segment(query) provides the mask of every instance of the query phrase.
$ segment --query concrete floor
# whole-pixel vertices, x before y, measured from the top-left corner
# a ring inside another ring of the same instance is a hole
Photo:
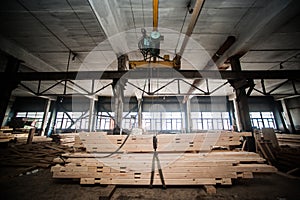
[[[276,174],[270,175],[260,175],[248,180],[243,179],[234,181],[233,186],[217,186],[217,194],[213,195],[207,195],[204,191],[202,187],[168,187],[165,191],[158,187],[150,189],[146,186],[142,187],[130,187],[120,186],[116,187],[111,199],[120,200],[144,199],[148,200],[157,199],[211,199],[259,199],[282,200],[300,199],[300,180],[286,178]],[[28,175],[18,176],[19,172],[13,168],[0,168],[0,199],[10,199],[35,200],[46,199],[50,200],[55,199],[64,199],[69,200],[84,199],[88,199],[92,200],[97,199],[101,199],[100,196],[105,196],[109,193],[110,187],[96,185],[88,186],[81,186],[78,182],[70,180],[57,180],[52,178],[51,173],[49,169],[40,170],[36,173]]]

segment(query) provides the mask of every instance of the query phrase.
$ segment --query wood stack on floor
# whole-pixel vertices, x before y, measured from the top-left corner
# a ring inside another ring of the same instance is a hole
[[[288,134],[275,134],[274,129],[267,128],[260,131],[256,131],[256,137],[257,151],[271,164],[275,166],[282,172],[286,173],[287,175],[291,175],[295,176],[300,177],[300,160],[299,162],[300,154],[299,142],[300,137],[298,135]]]
[[[287,146],[294,147],[300,147],[300,135],[292,134],[276,134],[276,136],[280,146],[289,145]]]
[[[49,167],[54,164],[53,159],[63,153],[69,152],[68,147],[63,147],[51,142],[43,143],[39,143],[24,145],[26,144],[19,144],[11,145],[9,148],[1,149],[0,154],[0,166],[25,167],[36,168],[40,167],[45,168]]]
[[[300,148],[298,147],[299,148],[282,147],[281,149],[276,152],[276,156],[277,162],[275,165],[279,170],[291,175],[293,175],[299,177],[300,177]]]
[[[228,185],[232,184],[232,179],[243,178],[253,178],[253,173],[271,173],[276,171],[275,167],[265,164],[265,159],[255,153],[249,152],[223,150],[221,151],[208,151],[207,147],[212,147],[216,145],[226,145],[226,138],[230,145],[242,135],[230,132],[221,132],[213,135],[194,134],[158,135],[158,155],[162,169],[164,178],[166,185]],[[86,145],[87,152],[79,152],[63,154],[63,159],[57,158],[54,162],[61,163],[51,168],[54,178],[65,178],[80,179],[80,184],[97,184],[142,185],[148,185],[150,181],[153,154],[152,139],[152,135],[142,135],[130,136],[119,152],[110,155],[110,152],[114,152],[124,140],[126,136],[118,135],[106,135],[102,133],[81,133],[75,142],[82,147]],[[154,185],[161,185],[160,176],[156,167],[154,179]],[[79,140],[81,136],[82,141]]]
[[[217,147],[221,147],[231,149],[240,145],[240,138],[244,136],[251,136],[251,133],[247,132],[243,132],[217,131],[212,132],[192,134],[161,134],[157,136],[157,138],[160,144],[157,150],[159,152],[190,152],[209,151],[213,148]],[[127,135],[108,135],[105,133],[101,132],[97,133],[94,132],[90,133],[81,133],[75,138],[75,142],[74,147],[78,148],[82,147],[86,148],[86,151],[91,153],[96,152],[114,152],[124,141]],[[123,152],[152,152],[153,148],[152,143],[152,135],[130,135],[126,142],[120,151]]]
[[[12,136],[13,129],[8,127],[9,126],[2,126],[0,129],[0,143],[5,143],[10,141],[14,139],[13,134]]]
[[[79,135],[79,133],[62,133],[58,134],[52,134],[51,137],[53,140],[55,142],[62,145],[70,147],[73,147],[75,142],[75,137]]]

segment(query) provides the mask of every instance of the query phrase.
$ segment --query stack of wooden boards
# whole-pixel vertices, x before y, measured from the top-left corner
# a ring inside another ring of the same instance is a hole
[[[53,159],[60,155],[60,154],[69,152],[68,147],[63,147],[51,142],[44,143],[22,144],[17,144],[11,145],[7,148],[1,149],[0,154],[0,166],[24,167],[37,168],[41,167],[44,168],[50,167],[53,163]]]
[[[298,135],[290,134],[275,134],[274,129],[270,128],[265,128],[260,131],[259,130],[255,131],[255,136],[257,148],[257,152],[258,152],[271,164],[277,167],[280,171],[285,173],[291,175],[299,177],[300,175],[300,163],[299,159],[300,155],[300,147],[299,149],[300,142],[300,138]]]
[[[14,136],[10,133],[0,133],[0,143],[5,143],[10,141],[14,139]]]
[[[214,132],[201,133],[179,134],[164,134],[156,135],[159,143],[157,150],[159,152],[190,152],[209,151],[215,147],[223,147],[229,149],[233,148],[241,144],[240,138],[244,136],[251,136],[251,133],[247,132],[214,131]],[[81,133],[75,137],[75,142],[74,147],[79,148],[85,147],[87,152],[93,153],[98,152],[106,153],[104,152],[113,152],[122,145],[127,136],[128,135],[108,135],[102,132],[98,133]],[[153,135],[130,135],[126,142],[120,151],[123,152],[152,152],[153,148],[152,141]]]
[[[276,136],[280,146],[287,145],[293,147],[300,147],[300,135],[292,134],[276,134]]]
[[[8,127],[9,126],[2,126],[0,129],[0,143],[8,142],[13,139],[14,139],[13,134],[12,136],[13,129]]]
[[[240,144],[239,139],[243,133],[225,132],[217,132],[219,133],[201,134],[176,134],[158,135],[158,155],[162,169],[164,178],[166,185],[215,185],[217,184],[228,185],[232,184],[232,179],[241,178],[253,178],[253,173],[271,173],[277,170],[272,166],[265,164],[265,160],[255,153],[238,151],[210,151],[210,148],[217,145],[227,146]],[[65,178],[80,179],[80,184],[93,184],[97,183],[102,184],[137,185],[148,185],[150,182],[153,154],[152,139],[152,135],[135,135],[129,136],[126,142],[118,152],[115,152],[125,140],[127,136],[119,135],[107,135],[103,133],[80,133],[75,142],[78,148],[86,148],[85,152],[79,152],[63,154],[61,158],[54,159],[58,164],[51,168],[54,178]],[[153,185],[161,185],[160,177],[156,166]]]
[[[54,141],[62,145],[70,147],[73,147],[75,142],[75,137],[80,135],[78,134],[80,133],[61,133],[59,134],[52,134],[51,137],[53,140]]]

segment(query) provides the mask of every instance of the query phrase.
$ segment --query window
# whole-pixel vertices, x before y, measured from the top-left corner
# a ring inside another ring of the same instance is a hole
[[[110,117],[114,117],[114,112],[98,112],[97,116],[96,127],[97,130],[106,130],[113,129],[114,125],[114,120]]]
[[[131,112],[129,113],[125,112],[123,113],[122,128],[125,129],[130,129],[134,127],[137,127],[138,119],[137,112]]]
[[[89,122],[88,112],[59,112],[57,113],[56,124],[56,129],[88,129],[88,120]]]
[[[144,112],[142,113],[143,117],[143,121],[142,119],[143,127],[148,131],[180,131],[184,129],[185,128],[185,124],[184,115],[182,112]]]
[[[202,130],[229,130],[230,128],[229,112],[191,112],[191,116],[192,128],[193,131]]]
[[[272,128],[276,129],[276,125],[274,117],[272,112],[250,112],[250,117],[252,126],[260,129],[263,128]]]
[[[21,118],[27,118],[28,121],[35,121],[35,124],[33,124],[36,128],[40,129],[42,125],[43,120],[44,112],[18,112],[16,116],[16,117]],[[49,114],[48,117],[49,119]]]

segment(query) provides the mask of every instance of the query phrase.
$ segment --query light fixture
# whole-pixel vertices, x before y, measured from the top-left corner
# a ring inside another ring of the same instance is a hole
[[[72,55],[72,61],[74,62],[77,55],[76,53],[72,52],[73,57]]]
[[[187,7],[189,14],[192,14],[193,12],[192,4],[192,0],[191,0],[187,3]]]
[[[280,62],[279,69],[283,69],[283,62]]]

